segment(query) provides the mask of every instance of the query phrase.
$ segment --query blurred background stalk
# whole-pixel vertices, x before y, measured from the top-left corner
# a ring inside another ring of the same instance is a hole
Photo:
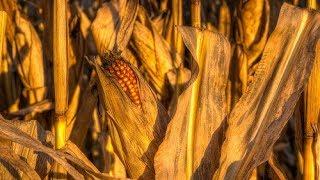
[[[0,59],[2,59],[3,50],[3,46],[6,41],[5,33],[6,29],[7,19],[7,15],[5,11],[0,11]]]

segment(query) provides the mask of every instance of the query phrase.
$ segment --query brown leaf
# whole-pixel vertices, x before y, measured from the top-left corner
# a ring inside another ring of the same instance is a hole
[[[124,0],[116,1],[118,0],[113,0],[106,3],[98,10],[97,15],[91,26],[91,28],[95,43],[98,51],[101,56],[108,50],[112,50],[115,48],[119,50],[124,50],[130,39],[138,8],[138,0]]]
[[[71,153],[72,155],[59,151],[53,149],[54,136],[49,132],[44,130],[35,120],[27,122],[11,121],[4,120],[1,116],[0,123],[0,135],[1,139],[10,141],[14,142],[13,147],[14,151],[25,158],[30,166],[36,170],[39,175],[45,176],[50,169],[49,163],[51,163],[53,159],[64,167],[72,177],[78,179],[83,179],[85,175],[89,174],[94,177],[105,179],[111,178],[106,175],[99,172],[85,157],[77,147],[70,142],[67,142],[68,145],[66,151]],[[80,168],[81,171],[76,170],[73,165]],[[38,162],[39,158],[43,159]],[[72,147],[72,150],[68,149],[68,148]],[[68,161],[72,162],[72,166]],[[19,127],[20,129],[16,128]]]
[[[186,167],[190,165],[186,157],[188,149],[187,145],[188,137],[188,129],[194,128],[194,138],[192,154],[192,178],[202,178],[206,179],[212,176],[213,172],[218,166],[218,161],[220,146],[222,142],[222,134],[224,127],[224,121],[227,113],[226,102],[226,92],[228,73],[230,58],[230,46],[227,40],[222,35],[205,30],[201,31],[195,28],[187,27],[179,27],[179,31],[181,32],[184,42],[191,53],[196,60],[200,67],[198,78],[200,79],[199,86],[198,102],[195,108],[195,117],[194,127],[189,124],[191,120],[190,114],[193,113],[191,107],[191,99],[193,88],[197,86],[195,82],[185,90],[180,96],[177,103],[176,112],[168,126],[165,138],[160,146],[155,158],[156,179],[186,179]],[[198,73],[194,68],[192,71],[193,74],[189,83],[193,81],[194,76]],[[200,52],[199,59],[197,59],[197,48]]]
[[[0,159],[2,159],[7,162],[15,168],[22,171],[28,178],[29,179],[35,179],[40,180],[40,178],[36,171],[31,167],[30,167],[28,163],[23,160],[16,154],[10,149],[6,147],[1,147],[0,150]],[[1,176],[2,178],[7,175],[4,175],[2,173],[4,172],[1,172],[2,175]],[[20,178],[18,177],[11,177],[14,178]],[[2,170],[0,170],[1,171],[3,171],[3,169],[1,168]]]
[[[267,160],[272,150],[272,146],[279,137],[281,131],[294,111],[294,108],[298,100],[304,85],[310,73],[314,58],[316,45],[320,36],[320,16],[317,12],[305,9],[301,9],[284,3],[281,11],[276,29],[271,35],[266,45],[261,61],[258,66],[252,84],[248,86],[248,91],[242,96],[239,102],[232,111],[228,120],[228,128],[226,132],[226,138],[223,144],[220,160],[220,166],[215,174],[214,179],[247,179],[253,169],[263,162]]]

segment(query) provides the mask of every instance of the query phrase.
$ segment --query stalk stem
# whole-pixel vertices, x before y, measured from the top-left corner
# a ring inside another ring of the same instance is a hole
[[[53,61],[54,82],[55,102],[55,141],[56,149],[60,149],[64,147],[66,142],[66,118],[65,114],[67,110],[68,104],[68,89],[67,82],[68,76],[67,72],[68,68],[67,63],[68,52],[67,45],[68,38],[67,19],[67,4],[66,0],[53,0]]]
[[[319,111],[320,103],[320,99],[319,95],[320,87],[320,82],[319,78],[320,74],[320,60],[319,55],[316,55],[314,65],[311,73],[309,79],[308,83],[306,86],[304,94],[304,104],[305,110],[304,114],[305,118],[304,125],[304,142],[303,157],[304,161],[303,174],[303,180],[315,179],[315,158],[313,152],[313,146],[315,138],[315,132],[312,126],[317,126],[319,117],[320,109]],[[307,0],[307,6],[312,9],[316,9],[317,4],[315,0]]]

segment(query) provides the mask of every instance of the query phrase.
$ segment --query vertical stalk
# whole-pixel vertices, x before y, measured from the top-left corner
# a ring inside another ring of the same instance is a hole
[[[187,163],[186,172],[186,177],[187,179],[191,179],[193,170],[193,165],[194,143],[194,127],[198,102],[200,84],[201,80],[202,68],[203,64],[200,57],[202,38],[197,36],[197,50],[196,48],[197,59],[201,62],[198,62],[199,68],[199,73],[192,87],[192,92],[190,102],[189,116],[188,120],[187,139],[187,155],[186,159]],[[191,0],[191,12],[192,26],[196,28],[200,28],[201,26],[201,1],[199,0]]]
[[[304,125],[304,150],[303,157],[304,155],[303,180],[311,180],[315,179],[315,161],[313,151],[313,146],[315,138],[315,132],[312,126],[317,126],[319,117],[320,118],[319,114],[320,100],[319,94],[320,88],[320,78],[319,80],[320,72],[320,63],[317,55],[315,61],[304,95],[304,103],[305,109],[304,114],[305,118]],[[307,0],[307,6],[312,9],[316,9],[316,0]]]
[[[192,26],[195,27],[200,28],[201,26],[201,0],[191,0],[191,14]]]
[[[65,114],[67,110],[68,102],[67,69],[68,71],[67,57],[68,53],[67,44],[68,39],[67,19],[67,0],[53,0],[53,61],[54,81],[55,103],[55,143],[56,149],[60,149],[65,146],[66,138],[66,118]]]
[[[2,53],[3,55],[2,49],[3,51],[3,45],[5,42],[5,35],[7,20],[7,15],[5,11],[0,11],[0,59],[2,59]]]
[[[183,1],[181,0],[172,0],[172,6],[173,24],[176,25],[183,25]],[[184,51],[184,47],[182,39],[182,37],[178,32],[177,28],[173,28],[173,41],[174,49],[182,56]]]

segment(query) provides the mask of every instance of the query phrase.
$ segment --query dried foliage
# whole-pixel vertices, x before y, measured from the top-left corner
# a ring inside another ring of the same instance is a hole
[[[320,53],[320,13],[313,9],[320,8],[315,0],[302,1],[296,0],[290,5],[281,0],[214,1],[152,0],[71,0],[38,1],[34,0],[0,0],[0,179],[217,179],[320,179],[319,146],[319,86],[318,77]]]

